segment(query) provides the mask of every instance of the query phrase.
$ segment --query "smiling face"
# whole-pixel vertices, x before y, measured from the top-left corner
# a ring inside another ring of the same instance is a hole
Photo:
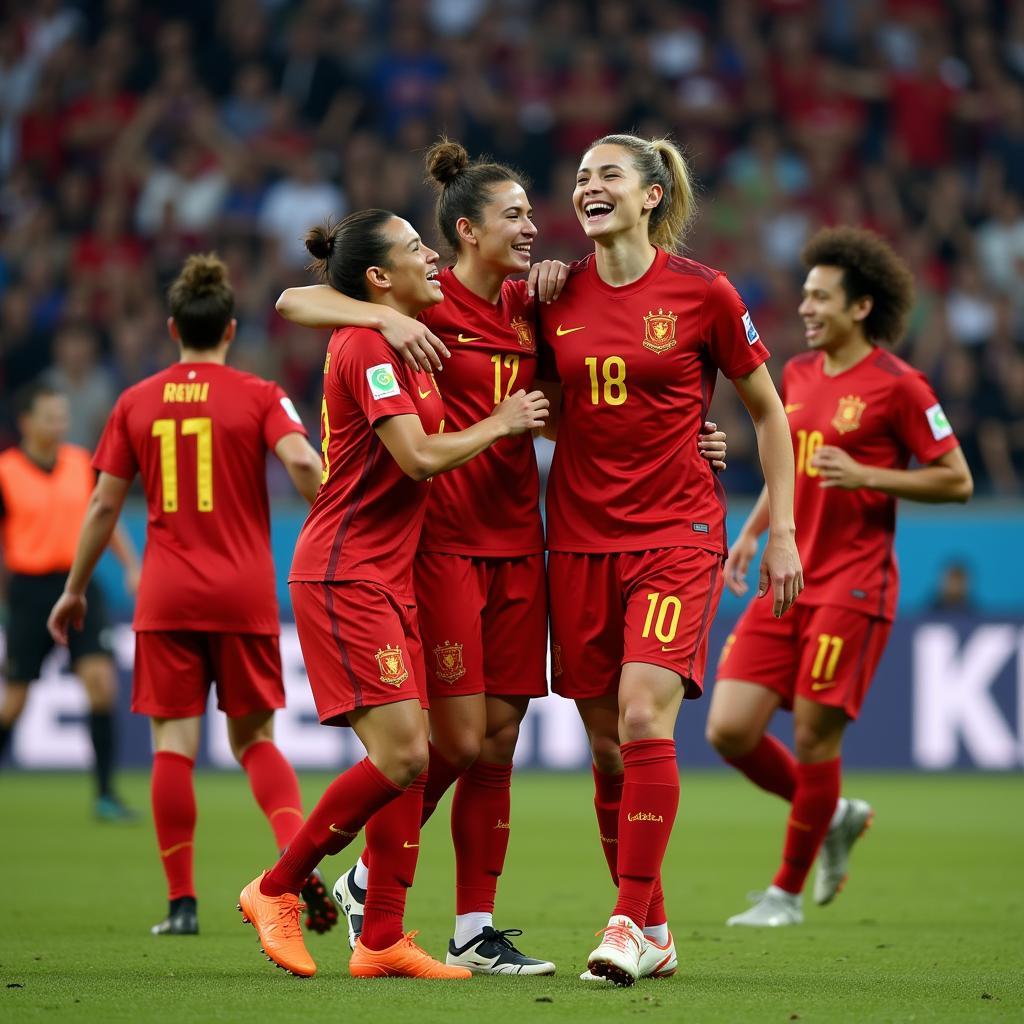
[[[803,289],[803,298],[798,311],[805,324],[805,339],[809,348],[816,350],[834,351],[852,339],[863,339],[863,323],[871,309],[871,299],[866,296],[850,302],[843,285],[843,269],[835,266],[815,265],[808,273]]]
[[[471,236],[475,241],[480,260],[505,275],[526,272],[530,268],[532,243],[538,232],[531,218],[533,212],[526,193],[521,185],[513,180],[491,185],[489,202],[484,206],[481,222],[475,225],[461,217],[456,227],[461,236]]]
[[[649,223],[649,211],[655,208],[663,198],[662,187],[657,184],[645,185],[642,181],[629,151],[622,146],[606,144],[594,147],[585,154],[578,168],[573,198],[573,202],[578,218],[588,237],[597,240],[608,240],[617,235],[638,229],[642,223]]]
[[[367,270],[367,278],[371,286],[371,300],[384,294],[390,295],[390,303],[412,317],[422,310],[441,301],[443,296],[438,278],[438,253],[424,244],[410,223],[395,216],[380,231],[389,244],[387,267],[372,267]]]

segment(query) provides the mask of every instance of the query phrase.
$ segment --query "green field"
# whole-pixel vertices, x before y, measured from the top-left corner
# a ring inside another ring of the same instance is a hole
[[[87,783],[81,776],[0,775],[0,876],[4,880],[0,928],[0,1021],[365,1021],[375,1018],[412,1022],[668,1020],[675,1021],[1024,1021],[1024,781],[1019,777],[851,776],[846,791],[873,800],[877,824],[857,848],[850,885],[833,906],[819,910],[807,900],[804,927],[771,932],[724,928],[723,920],[745,907],[745,893],[770,881],[784,821],[784,805],[726,773],[684,777],[680,815],[665,871],[665,886],[681,964],[676,977],[620,990],[576,980],[614,896],[595,838],[589,778],[523,774],[516,779],[510,859],[499,893],[497,927],[524,927],[523,947],[558,963],[556,978],[475,978],[468,982],[354,981],[347,976],[343,928],[308,940],[320,973],[307,982],[284,975],[261,958],[253,930],[242,927],[234,908],[239,888],[272,859],[269,833],[240,775],[202,774],[196,779],[201,820],[197,837],[201,936],[153,939],[147,928],[164,915],[164,892],[151,826],[101,827],[87,816]],[[442,956],[451,928],[453,872],[444,806],[427,830],[407,920],[424,946]],[[147,806],[147,778],[136,774],[124,780],[125,793],[137,807]],[[326,778],[309,774],[302,779],[307,801],[315,800]],[[323,867],[331,882],[353,856],[347,851]]]

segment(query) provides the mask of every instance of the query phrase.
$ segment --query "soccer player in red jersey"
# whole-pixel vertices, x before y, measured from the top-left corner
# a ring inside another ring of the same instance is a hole
[[[265,950],[279,964],[303,975],[315,970],[294,927],[291,946],[282,949],[273,926],[289,921],[299,881],[325,855],[343,849],[366,823],[371,864],[361,929],[348,968],[354,977],[469,978],[468,968],[438,963],[401,932],[405,895],[415,873],[429,748],[424,716],[428,687],[416,617],[413,565],[432,477],[468,462],[493,444],[542,426],[548,403],[540,393],[509,389],[509,396],[458,431],[446,431],[445,408],[432,374],[408,369],[394,355],[380,331],[362,326],[335,330],[328,348],[322,414],[324,481],[299,538],[289,580],[302,648],[321,722],[354,727],[369,756],[334,781],[277,866],[243,890],[240,906],[259,928]],[[442,300],[436,253],[424,245],[407,222],[385,211],[373,210],[350,216],[335,228],[313,230],[307,243],[326,282],[343,294],[412,317]]]
[[[725,538],[725,498],[721,485],[695,445],[720,369],[734,382],[755,424],[772,517],[759,592],[772,591],[772,615],[784,614],[803,586],[792,517],[793,463],[784,409],[764,364],[768,355],[742,302],[724,274],[675,254],[694,206],[688,168],[674,144],[615,134],[596,141],[581,159],[572,203],[595,252],[574,266],[559,299],[539,309],[542,337],[554,354],[553,372],[561,382],[561,409],[547,495],[548,563],[554,690],[576,701],[591,743],[601,839],[619,892],[616,906],[584,976],[630,986],[641,976],[670,974],[676,967],[675,949],[667,926],[659,878],[680,795],[673,727],[683,699],[700,697],[710,623],[721,593]]]
[[[881,346],[900,341],[914,299],[910,271],[884,241],[868,231],[845,227],[822,230],[806,245],[802,259],[808,270],[799,311],[810,351],[787,362],[782,385],[797,470],[795,502],[798,543],[807,583],[797,609],[783,621],[768,616],[759,601],[752,602],[723,648],[707,726],[708,739],[724,758],[762,788],[791,803],[781,868],[758,903],[728,920],[731,925],[778,926],[802,923],[802,892],[811,864],[822,851],[813,894],[817,904],[829,904],[845,881],[850,849],[869,824],[873,811],[865,801],[840,799],[842,737],[848,724],[856,719],[886,642],[897,605],[898,578],[893,546],[897,498],[933,503],[969,500],[973,487],[971,474],[949,422],[924,376]],[[763,493],[730,551],[725,571],[727,584],[737,595],[746,592],[745,574],[771,517]],[[794,753],[764,731],[779,706],[794,714]],[[912,456],[921,467],[907,469]]]
[[[292,403],[277,385],[224,365],[234,334],[233,297],[224,266],[215,256],[190,256],[169,292],[169,331],[181,349],[181,361],[128,389],[117,401],[92,461],[100,475],[90,502],[64,592],[51,611],[49,626],[54,639],[67,644],[69,626],[80,630],[86,614],[86,585],[113,530],[135,474],[142,476],[148,509],[147,539],[134,621],[136,641],[132,710],[151,717],[155,752],[152,776],[152,804],[159,848],[171,901],[167,919],[153,928],[153,934],[195,934],[198,929],[192,864],[196,815],[192,775],[210,683],[216,680],[219,706],[227,715],[231,750],[247,773],[255,798],[268,819],[279,848],[287,847],[303,818],[296,774],[273,742],[273,711],[285,704],[278,640],[280,626],[269,537],[269,502],[266,485],[266,452],[273,451],[284,463],[297,489],[311,502],[320,482],[320,458],[310,445]],[[320,879],[304,879],[311,927],[325,932],[338,915]]]
[[[492,922],[497,882],[502,872],[510,833],[510,788],[514,750],[530,698],[547,694],[545,670],[547,635],[543,542],[537,466],[531,437],[506,438],[462,468],[434,480],[413,571],[417,606],[425,653],[430,701],[431,749],[422,820],[427,821],[445,791],[455,782],[451,824],[456,856],[456,921],[446,960],[481,974],[553,974],[555,964],[523,955]],[[418,326],[391,309],[357,301],[323,286],[286,290],[277,306],[284,316],[308,326],[377,325],[392,340],[418,337],[454,353],[442,376],[447,423],[458,430],[487,415],[516,387],[531,388],[537,368],[532,286],[543,274],[564,280],[564,264],[536,264],[529,281],[508,279],[530,269],[531,249],[537,234],[523,178],[511,168],[484,161],[471,162],[462,145],[442,140],[427,153],[427,171],[439,190],[438,224],[457,261],[438,275],[445,301],[421,311]],[[334,893],[348,916],[353,946],[360,931],[369,866],[365,855],[339,879]]]

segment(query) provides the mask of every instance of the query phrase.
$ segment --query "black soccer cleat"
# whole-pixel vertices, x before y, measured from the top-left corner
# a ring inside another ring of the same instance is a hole
[[[450,940],[446,961],[448,965],[464,967],[477,974],[550,975],[555,975],[556,968],[552,962],[531,958],[519,951],[508,937],[522,935],[521,929],[498,930],[486,925],[479,934],[461,947],[455,947],[454,939]]]
[[[308,877],[301,890],[300,897],[306,908],[305,926],[309,930],[322,935],[332,929],[338,922],[338,909],[326,887],[319,870],[315,869]]]
[[[151,927],[151,934],[158,936],[163,935],[197,935],[199,931],[196,899],[189,897],[184,897],[170,901],[168,917],[158,924]]]

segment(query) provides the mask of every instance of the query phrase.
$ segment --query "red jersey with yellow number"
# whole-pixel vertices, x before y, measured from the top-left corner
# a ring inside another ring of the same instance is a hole
[[[696,446],[720,370],[730,379],[747,375],[769,357],[737,292],[721,272],[659,249],[650,268],[638,281],[618,288],[601,281],[592,255],[576,264],[558,301],[538,307],[542,338],[552,351],[556,374],[562,385],[562,407],[547,494],[548,545],[551,550],[574,552],[621,552],[690,545],[721,553],[726,551],[724,488]]]
[[[809,352],[789,360],[783,371],[783,398],[792,433],[796,466],[795,511],[796,535],[805,581],[800,603],[849,607],[890,621],[895,615],[898,592],[898,571],[893,547],[897,499],[873,489],[822,488],[819,470],[812,465],[813,455],[823,444],[840,448],[861,464],[903,470],[914,456],[923,465],[958,447],[958,441],[930,385],[920,372],[885,350],[878,348],[850,369],[831,377],[824,373],[824,353]]]
[[[92,461],[95,469],[129,480],[140,473],[148,506],[147,536],[133,626],[138,631],[188,630],[276,635],[280,627],[270,540],[266,455],[286,434],[305,431],[292,403],[278,385],[220,364],[181,362],[125,390],[115,405]]]
[[[445,300],[423,312],[418,318],[445,343],[452,355],[439,378],[445,405],[445,430],[459,432],[491,414],[497,404],[520,389],[533,390],[537,358],[533,302],[528,296],[526,281],[504,281],[498,303],[494,305],[465,288],[449,267],[439,275]],[[543,551],[543,528],[539,508],[539,481],[532,436],[528,433],[500,440],[466,464],[438,476],[432,484],[419,550],[468,556],[512,558]]]
[[[419,540],[427,497],[434,482],[417,482],[403,472],[373,429],[383,419],[397,415],[418,415],[427,434],[439,433],[445,410],[432,375],[408,369],[379,332],[365,328],[336,329],[329,343],[324,370],[324,390],[321,410],[322,450],[325,462],[323,481],[297,541],[288,582],[363,580],[383,585],[402,601],[413,604],[412,562]]]

